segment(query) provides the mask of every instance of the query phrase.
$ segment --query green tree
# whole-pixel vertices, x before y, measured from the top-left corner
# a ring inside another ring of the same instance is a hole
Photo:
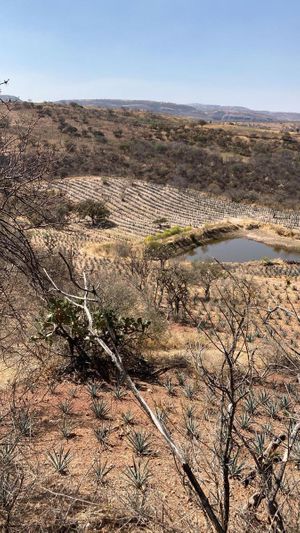
[[[77,204],[76,209],[79,215],[83,218],[90,217],[92,226],[102,226],[106,224],[109,218],[110,214],[109,210],[102,202],[93,200],[91,199],[87,199]]]

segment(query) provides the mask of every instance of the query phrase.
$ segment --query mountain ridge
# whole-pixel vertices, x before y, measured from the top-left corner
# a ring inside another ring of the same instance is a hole
[[[144,100],[101,99],[65,99],[54,102],[64,104],[77,103],[78,105],[119,109],[124,108],[180,116],[186,116],[192,118],[209,121],[242,122],[291,122],[300,121],[300,113],[286,112],[277,112],[253,110],[249,108],[241,106],[225,106],[219,105],[194,103],[190,104],[179,104],[171,102]]]
[[[20,101],[20,98],[13,95],[1,94],[0,92],[0,100],[5,101],[3,102],[16,101]]]
[[[146,111],[154,113],[192,118],[209,122],[294,122],[300,122],[300,113],[294,112],[275,112],[263,110],[255,110],[242,106],[231,106],[208,104],[193,103],[187,104],[181,104],[170,102],[151,100],[108,99],[63,99],[55,101],[48,101],[56,104],[77,104],[86,107],[94,107],[116,109],[122,109]],[[3,101],[23,101],[19,97],[4,94],[0,96]]]

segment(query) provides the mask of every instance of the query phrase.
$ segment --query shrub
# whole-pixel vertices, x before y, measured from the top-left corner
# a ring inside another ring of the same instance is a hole
[[[74,126],[70,124],[64,123],[62,127],[61,128],[62,133],[68,134],[72,136],[80,136],[80,134],[78,131],[77,127]]]
[[[0,117],[0,129],[8,129],[10,125],[10,121],[9,117],[5,116],[1,116],[3,117]]]
[[[203,286],[205,294],[204,297],[206,301],[210,301],[210,293],[213,282],[225,275],[225,271],[221,265],[208,261],[196,261],[192,263],[192,270],[190,276],[190,281],[195,284],[199,284]]]
[[[120,128],[116,129],[113,132],[116,138],[121,138],[123,134],[123,130]]]
[[[38,341],[43,340],[49,343],[63,339],[66,350],[62,356],[70,361],[64,369],[64,373],[75,372],[86,378],[87,372],[94,379],[100,377],[108,381],[116,373],[105,351],[100,351],[98,346],[89,335],[88,324],[82,309],[70,303],[59,298],[52,297],[48,303],[46,317],[41,319],[38,325],[38,335],[32,339]],[[141,357],[138,348],[140,344],[146,335],[151,322],[140,317],[136,318],[128,316],[123,316],[109,308],[100,307],[93,309],[92,315],[95,328],[104,341],[112,349],[118,349],[124,358],[127,368],[137,369],[149,372],[151,365]]]
[[[100,130],[96,130],[94,131],[93,132],[94,138],[98,141],[102,143],[107,143],[107,140],[104,133]]]
[[[154,241],[166,239],[172,236],[187,232],[191,230],[191,226],[183,227],[182,227],[178,225],[166,229],[160,233],[146,237],[145,241],[148,245],[152,243]]]
[[[42,224],[57,227],[61,227],[65,225],[71,210],[72,206],[70,202],[62,191],[57,192],[56,190],[48,190],[46,191],[39,191],[32,202],[27,207],[26,215],[31,224],[36,227]]]

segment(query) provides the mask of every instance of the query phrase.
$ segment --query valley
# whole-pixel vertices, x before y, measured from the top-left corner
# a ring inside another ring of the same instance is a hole
[[[12,522],[18,531],[26,519],[27,532],[41,531],[39,524],[47,524],[47,531],[109,531],[177,533],[211,530],[203,505],[207,502],[219,521],[229,496],[230,528],[215,531],[241,533],[254,530],[269,532],[270,514],[264,495],[279,505],[290,532],[298,528],[299,462],[300,214],[298,196],[299,132],[291,124],[206,124],[181,118],[135,111],[90,108],[63,104],[25,104],[17,101],[2,121],[3,157],[0,230],[1,258],[1,401],[0,460],[5,472],[3,490],[15,495],[11,507],[0,499],[2,525]],[[280,491],[272,496],[283,471]],[[229,487],[220,492],[224,478]]]

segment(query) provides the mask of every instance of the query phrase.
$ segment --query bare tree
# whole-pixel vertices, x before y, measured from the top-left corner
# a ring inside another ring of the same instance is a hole
[[[50,189],[48,185],[54,161],[54,153],[51,148],[47,148],[33,137],[37,120],[30,121],[19,119],[18,123],[12,116],[13,104],[0,103],[0,244],[2,255],[1,260],[7,264],[15,267],[37,284],[41,285],[43,276],[40,270],[36,254],[32,247],[30,233],[33,228],[50,225],[59,225],[64,221],[69,209],[68,204],[62,194]]]
[[[220,472],[212,475],[215,485],[215,497],[218,503],[222,526],[226,532],[229,527],[232,510],[232,480],[236,477],[246,486],[251,487],[251,483],[256,480],[258,489],[250,498],[243,511],[253,516],[264,500],[271,528],[276,533],[286,532],[284,516],[281,511],[278,496],[284,489],[284,480],[287,465],[300,428],[299,416],[291,410],[288,415],[286,428],[284,433],[277,435],[271,432],[271,438],[268,446],[265,440],[267,433],[262,432],[262,447],[258,446],[255,438],[250,439],[242,429],[249,423],[249,413],[253,414],[258,405],[255,396],[255,384],[262,379],[255,360],[258,348],[251,343],[259,325],[259,301],[251,284],[230,275],[230,283],[218,289],[219,300],[216,309],[212,312],[203,304],[206,316],[205,327],[201,327],[201,332],[215,352],[220,362],[212,369],[206,353],[206,344],[191,352],[197,373],[216,403],[219,416],[217,439],[211,458],[213,464],[217,460]],[[238,463],[238,459],[241,449],[249,469]],[[265,393],[266,402],[270,402],[269,408],[271,413],[276,407]]]

